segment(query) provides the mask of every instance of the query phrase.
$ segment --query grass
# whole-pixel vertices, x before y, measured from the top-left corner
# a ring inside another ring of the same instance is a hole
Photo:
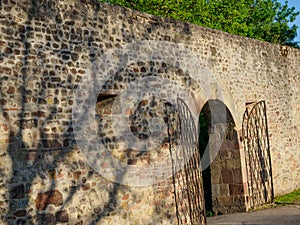
[[[295,203],[298,199],[300,202],[300,189],[296,190],[290,193],[275,198],[275,204],[295,204]]]
[[[206,217],[213,217],[214,215],[214,213],[213,212],[208,210],[207,212],[206,210]]]

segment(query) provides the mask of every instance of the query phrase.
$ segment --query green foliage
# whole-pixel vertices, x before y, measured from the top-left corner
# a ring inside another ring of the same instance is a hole
[[[300,47],[297,43],[293,41],[297,34],[297,25],[289,26],[289,23],[294,22],[299,13],[293,7],[289,9],[287,0],[283,5],[276,0],[151,0],[133,0],[129,1],[121,0],[98,0],[101,2],[106,2],[119,5],[163,17],[166,17],[193,23],[206,27],[220,30],[234,34],[240,35],[266,41],[277,44],[287,45],[295,47]]]
[[[211,211],[206,211],[206,217],[213,217],[214,215],[215,214]]]
[[[296,190],[292,192],[282,196],[280,196],[275,199],[275,203],[278,204],[293,204],[295,201],[300,200],[300,189]]]

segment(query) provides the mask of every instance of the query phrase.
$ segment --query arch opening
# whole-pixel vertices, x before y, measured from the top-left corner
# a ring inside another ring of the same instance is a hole
[[[235,128],[235,123],[232,114],[224,103],[219,100],[208,100],[203,107],[199,116],[199,137],[198,135],[199,151],[201,156],[203,185],[206,211],[207,215],[219,215],[245,211],[244,187],[243,185],[241,159],[237,132]]]

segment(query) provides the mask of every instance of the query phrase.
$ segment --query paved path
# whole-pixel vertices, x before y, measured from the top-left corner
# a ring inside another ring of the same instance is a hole
[[[300,205],[290,205],[286,206],[278,206],[275,208],[262,210],[246,213],[240,213],[220,216],[212,217],[208,218],[208,225],[300,225]]]

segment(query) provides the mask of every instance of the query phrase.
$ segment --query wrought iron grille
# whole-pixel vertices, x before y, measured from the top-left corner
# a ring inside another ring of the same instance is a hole
[[[176,207],[176,212],[179,225],[201,225],[206,224],[204,198],[202,182],[202,178],[200,160],[200,156],[198,148],[197,131],[191,112],[185,102],[181,99],[177,99],[178,107],[177,119],[174,113],[173,124],[175,126],[170,126],[169,133],[171,135],[178,135],[180,141],[175,148],[170,147],[170,152],[172,159],[173,177],[174,191]],[[175,143],[170,142],[170,146]]]
[[[265,205],[265,204],[273,201],[274,197],[272,174],[272,169],[270,152],[268,131],[266,111],[266,106],[264,101],[260,101],[253,106],[250,110],[247,108],[244,114],[243,121],[243,140],[244,144],[246,165],[248,182],[248,190],[249,198],[248,200],[250,208],[256,208]]]

